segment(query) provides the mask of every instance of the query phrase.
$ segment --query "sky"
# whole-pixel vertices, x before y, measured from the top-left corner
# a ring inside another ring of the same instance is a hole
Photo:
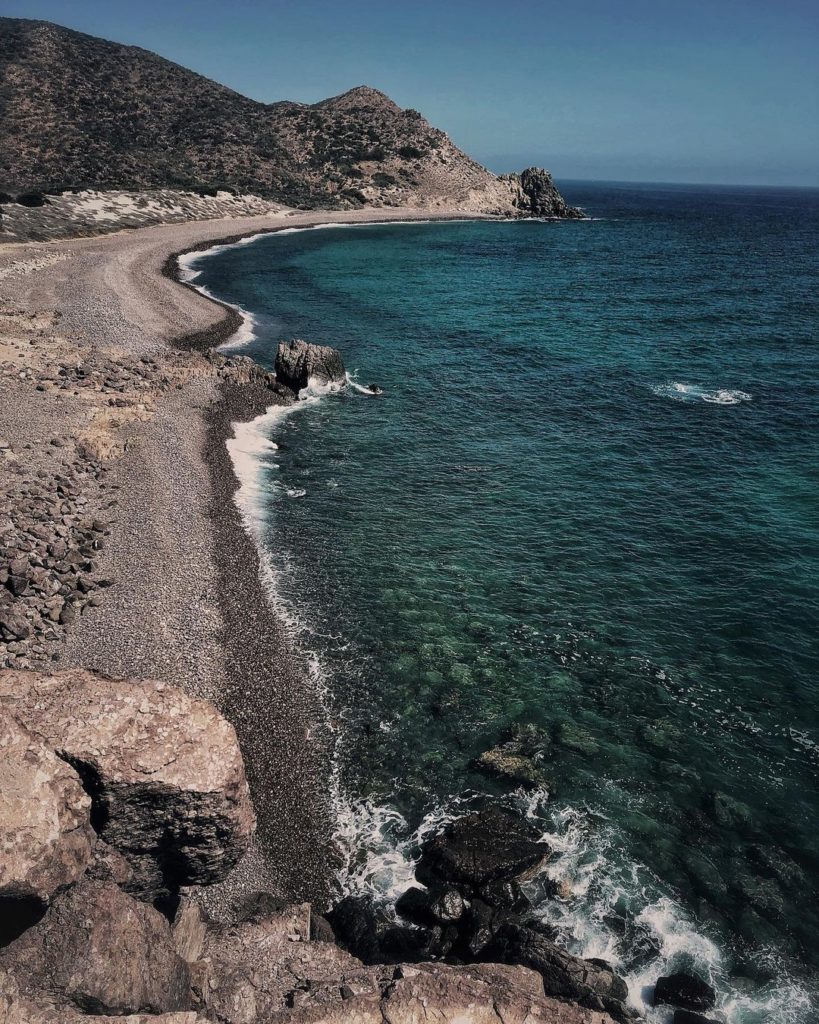
[[[290,99],[311,103],[364,83],[383,90],[402,106],[416,108],[472,155],[498,173],[536,164],[548,167],[559,180],[579,179],[819,186],[819,3],[814,0],[528,0],[415,0],[409,3],[329,0],[131,0],[0,0],[0,14],[50,20],[86,32],[149,49],[263,102]]]

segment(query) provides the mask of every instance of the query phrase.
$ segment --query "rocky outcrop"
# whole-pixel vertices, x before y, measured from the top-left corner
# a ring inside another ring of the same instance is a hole
[[[24,719],[32,733],[77,771],[93,801],[91,820],[100,837],[127,860],[133,873],[127,889],[153,901],[182,885],[207,884],[222,879],[246,851],[255,823],[238,743],[233,728],[208,701],[194,700],[166,684],[154,682],[111,681],[80,669],[52,674],[15,671],[0,672],[0,709]]]
[[[538,830],[517,815],[500,807],[491,806],[458,819],[423,845],[416,869],[416,879],[428,886],[452,884],[471,892],[477,892],[490,883],[519,878],[539,867],[551,853],[548,845],[540,840]]]
[[[279,343],[275,363],[275,373],[277,381],[296,395],[311,383],[324,384],[343,381],[345,377],[345,367],[340,353],[334,348],[312,344],[299,339]]]
[[[616,1020],[627,1021],[633,1018],[625,1004],[628,994],[626,983],[603,961],[585,960],[571,955],[534,929],[509,923],[498,930],[483,951],[485,959],[497,959],[505,963],[521,964],[538,972],[542,978],[545,993],[549,996],[574,1002],[591,1009],[610,1013]]]
[[[542,168],[530,167],[518,174],[507,175],[504,180],[508,182],[512,192],[512,204],[521,216],[564,219],[582,219],[585,215],[578,209],[570,206],[557,189],[549,172]]]
[[[165,918],[153,908],[130,897],[113,884],[84,880],[52,903],[42,920],[0,953],[0,968],[13,977],[21,994],[47,996],[93,1014],[161,1013],[191,1008],[189,968],[173,947],[170,928]]]
[[[91,862],[94,834],[90,820],[91,803],[76,772],[47,748],[17,721],[6,714],[0,713],[0,841],[0,944],[14,938],[40,916],[53,896],[77,881]]]
[[[455,820],[423,845],[416,867],[416,879],[429,888],[409,887],[395,904],[399,922],[364,896],[349,896],[334,909],[331,918],[336,934],[349,951],[369,964],[446,959],[473,964],[494,962],[532,969],[540,975],[546,996],[608,1015],[623,1023],[633,1018],[625,1003],[628,994],[625,982],[604,962],[574,957],[556,944],[554,931],[531,915],[531,907],[517,880],[536,871],[549,855],[549,847],[539,839],[539,832],[524,819],[504,807],[492,804]],[[401,918],[414,926],[401,925]]]
[[[698,1012],[707,1011],[713,1008],[716,1002],[716,994],[714,989],[698,975],[680,972],[670,975],[660,977],[656,983],[653,1002],[655,1006],[668,1005],[679,1007],[685,1010]]]
[[[544,997],[542,982],[536,973],[521,966],[479,964],[459,967],[427,963],[367,966],[329,942],[310,940],[310,909],[303,905],[280,908],[229,928],[208,922],[194,906],[184,909],[173,931],[179,948],[197,957],[191,967],[193,986],[202,1013],[228,1024],[260,1024],[279,1020],[288,1024],[385,1024],[422,1024],[427,1021],[461,1021],[477,1024],[510,1024],[524,1020],[531,1024],[603,1024],[611,1018]]]
[[[462,1021],[472,1024],[512,1024],[519,1021],[528,1024],[610,1024],[611,1018],[607,1015],[572,1006],[544,997],[537,975],[521,967],[494,964],[454,967],[436,964],[420,964],[414,967],[400,969],[399,976],[388,989],[387,997],[382,1003],[383,1019],[391,1024],[425,1024],[427,1020]]]

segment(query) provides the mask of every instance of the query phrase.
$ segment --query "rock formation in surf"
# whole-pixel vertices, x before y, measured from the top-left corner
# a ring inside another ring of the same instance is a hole
[[[518,174],[511,174],[507,178],[513,190],[513,204],[522,216],[565,219],[580,219],[583,215],[581,211],[569,205],[557,189],[549,172],[542,168],[531,167]]]
[[[335,348],[311,344],[299,339],[279,343],[275,363],[275,373],[277,382],[297,395],[312,382],[319,384],[325,384],[344,381],[345,377],[345,368],[341,354]]]

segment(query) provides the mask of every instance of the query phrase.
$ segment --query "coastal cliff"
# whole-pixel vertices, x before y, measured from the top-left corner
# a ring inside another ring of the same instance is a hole
[[[401,108],[379,90],[363,86],[312,105],[286,101],[264,105],[142,49],[114,43],[44,22],[0,17],[0,85],[4,100],[0,117],[0,203],[5,202],[6,227],[22,208],[34,222],[47,218],[54,197],[69,193],[80,198],[62,200],[78,221],[93,227],[111,193],[133,193],[119,202],[121,215],[143,215],[142,223],[193,216],[224,216],[233,201],[236,214],[261,213],[260,202],[298,208],[352,209],[387,207],[461,210],[501,216],[581,217],[580,213],[565,202],[545,173],[534,168],[520,175],[496,176],[459,149],[444,132],[430,125],[418,111]],[[167,206],[177,207],[175,218],[160,215]],[[16,238],[46,237],[17,230]],[[225,208],[215,213],[214,201]]]

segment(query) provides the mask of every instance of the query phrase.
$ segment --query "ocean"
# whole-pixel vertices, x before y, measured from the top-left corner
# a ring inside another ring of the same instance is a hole
[[[802,190],[562,182],[563,193],[590,216],[583,222],[465,222],[338,227],[270,235],[184,260],[196,284],[246,312],[246,325],[233,347],[272,367],[278,340],[299,337],[342,350],[351,382],[239,427],[231,447],[242,484],[237,499],[263,550],[271,595],[311,659],[337,739],[336,779],[343,886],[393,898],[412,881],[412,857],[420,837],[488,792],[530,815],[556,850],[545,875],[563,883],[562,898],[550,896],[547,876],[530,883],[530,895],[573,953],[606,958],[628,978],[632,1002],[644,1010],[648,987],[667,969],[698,969],[716,984],[721,1014],[732,1024],[816,1021],[819,969],[819,401],[819,190]],[[526,791],[476,770],[475,759],[522,725],[536,730],[544,784]],[[384,391],[376,398],[361,389],[373,381]]]

